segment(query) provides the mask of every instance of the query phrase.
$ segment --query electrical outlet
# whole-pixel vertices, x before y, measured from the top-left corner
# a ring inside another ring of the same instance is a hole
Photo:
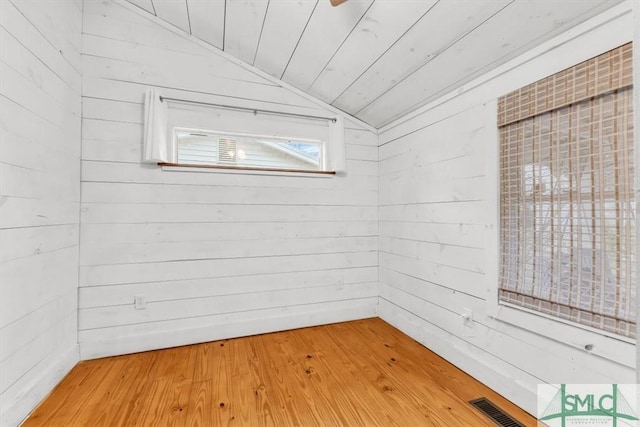
[[[141,295],[137,295],[139,296],[134,296],[134,308],[137,310],[141,310],[146,309],[146,298]]]
[[[473,312],[471,309],[465,308],[462,313],[461,316],[463,322],[463,326],[468,327],[473,327]]]

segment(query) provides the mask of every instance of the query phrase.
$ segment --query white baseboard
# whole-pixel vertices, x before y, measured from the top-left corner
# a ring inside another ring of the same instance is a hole
[[[512,366],[501,360],[481,354],[474,354],[455,342],[458,338],[439,329],[420,318],[398,306],[381,299],[378,309],[378,317],[398,329],[471,376],[531,414],[535,414],[537,402],[535,385],[526,383],[517,377],[517,370]]]
[[[7,427],[16,426],[23,422],[26,418],[33,410],[51,391],[79,361],[79,347],[75,344],[73,347],[49,361],[44,361],[45,366],[42,369],[37,366],[33,369],[38,369],[39,374],[27,380],[25,384],[21,386],[22,390],[11,402],[2,402],[2,406],[0,414],[0,426]]]
[[[37,405],[73,367],[80,359],[84,360],[218,340],[361,319],[374,317],[378,317],[402,331],[483,383],[531,413],[535,413],[535,390],[502,371],[501,367],[463,351],[440,337],[429,334],[419,318],[397,306],[391,306],[387,301],[378,304],[378,298],[362,299],[357,307],[324,307],[320,309],[295,312],[282,312],[263,318],[257,318],[185,330],[160,330],[150,334],[131,336],[105,341],[83,343],[71,349],[51,362],[41,375],[34,379],[24,387],[25,392],[9,403],[3,404],[0,425],[9,427],[19,425]]]
[[[292,308],[263,317],[260,313],[250,319],[204,326],[196,328],[176,330],[169,330],[163,329],[142,335],[136,335],[96,342],[80,342],[80,349],[81,360],[85,360],[179,346],[259,334],[293,329],[375,317],[377,316],[377,297],[362,299],[350,307],[341,305],[336,306],[321,304],[322,309],[305,307],[299,311]]]
[[[494,361],[484,360],[461,350],[451,343],[429,332],[423,321],[400,307],[384,302],[378,303],[379,298],[368,298],[362,300],[358,306],[346,307],[333,307],[324,305],[319,309],[295,312],[281,312],[267,316],[185,330],[159,330],[150,334],[130,336],[106,341],[82,343],[51,361],[43,373],[23,387],[25,391],[11,402],[3,402],[0,425],[9,427],[19,425],[39,403],[54,388],[79,360],[84,360],[139,352],[204,342],[341,322],[374,317],[378,317],[405,333],[486,385],[531,413],[535,413],[535,390],[504,372]]]

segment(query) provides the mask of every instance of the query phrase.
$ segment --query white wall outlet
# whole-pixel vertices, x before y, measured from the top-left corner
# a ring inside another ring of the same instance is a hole
[[[344,288],[344,283],[343,279],[339,279],[337,286],[337,290],[343,290]]]
[[[139,296],[134,296],[134,308],[137,310],[141,310],[146,309],[146,298],[142,295],[137,295]]]
[[[463,322],[463,326],[468,327],[473,327],[473,312],[471,309],[465,308],[462,313],[461,316]]]

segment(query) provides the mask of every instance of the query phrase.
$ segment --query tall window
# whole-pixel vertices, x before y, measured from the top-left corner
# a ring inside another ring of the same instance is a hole
[[[631,338],[635,337],[637,265],[635,261],[636,229],[636,204],[634,188],[631,44],[627,44],[509,94],[500,99],[498,116],[501,148],[501,243],[502,253],[499,297],[502,301]]]

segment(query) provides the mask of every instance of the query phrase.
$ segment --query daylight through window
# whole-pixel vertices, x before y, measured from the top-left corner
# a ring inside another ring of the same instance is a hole
[[[273,169],[295,171],[324,171],[324,145],[322,141],[316,140],[289,139],[279,137],[232,133],[176,128],[173,133],[176,142],[178,163],[184,165],[195,165],[263,169]]]
[[[634,186],[631,48],[628,44],[507,95],[499,100],[499,116],[501,156],[501,241],[502,254],[499,297],[502,301],[631,338],[635,337],[637,271],[635,259],[636,202],[634,198]]]

